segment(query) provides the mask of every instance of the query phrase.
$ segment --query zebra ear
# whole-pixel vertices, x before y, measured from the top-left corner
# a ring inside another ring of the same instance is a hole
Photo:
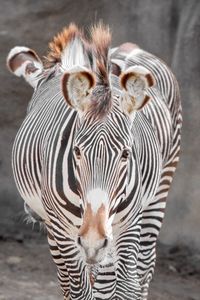
[[[35,87],[36,86],[39,79],[39,75],[42,73],[43,69],[43,65],[40,59],[36,53],[31,49],[26,47],[18,47],[18,46],[11,49],[7,57],[7,66],[9,70],[17,76],[19,77],[23,76],[28,83],[33,87]]]
[[[91,102],[91,94],[93,89],[95,85],[95,78],[94,74],[87,69],[85,68],[74,68],[69,71],[63,75],[62,82],[62,91],[65,98],[68,104],[72,107],[78,111],[82,112],[87,111],[88,108]]]
[[[121,86],[124,92],[123,94],[122,105],[126,113],[131,114],[133,111],[142,109],[149,100],[151,98],[147,95],[146,90],[151,87],[155,85],[155,80],[153,76],[150,72],[149,70],[142,66],[134,66],[129,68],[125,71],[125,72],[121,74],[120,79]]]

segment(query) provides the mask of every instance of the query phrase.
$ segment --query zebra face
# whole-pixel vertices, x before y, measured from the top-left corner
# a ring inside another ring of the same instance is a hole
[[[78,188],[81,200],[81,205],[83,212],[83,223],[79,231],[78,244],[83,250],[87,262],[92,263],[102,260],[112,243],[112,222],[118,207],[126,196],[126,188],[130,180],[129,175],[132,167],[133,153],[132,149],[133,143],[130,120],[121,112],[119,108],[115,107],[112,111],[103,118],[99,120],[95,120],[89,115],[84,117],[77,132],[73,148],[74,165],[77,183]]]
[[[114,217],[123,201],[126,197],[126,190],[130,182],[134,185],[139,184],[140,180],[138,179],[139,173],[135,162],[136,152],[131,131],[134,112],[140,109],[148,102],[149,98],[144,90],[153,84],[153,78],[145,68],[136,66],[130,68],[121,75],[120,79],[122,91],[121,98],[112,96],[109,86],[104,85],[96,80],[94,73],[84,68],[75,68],[64,74],[62,81],[62,88],[64,96],[68,104],[77,110],[79,115],[79,121],[73,147],[73,157],[74,167],[78,190],[80,195],[83,220],[78,237],[77,242],[85,258],[88,263],[102,262],[110,248],[112,243],[112,225]]]

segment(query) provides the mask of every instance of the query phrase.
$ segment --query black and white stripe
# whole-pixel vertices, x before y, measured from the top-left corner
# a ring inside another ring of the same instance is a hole
[[[166,200],[172,179],[179,157],[180,146],[181,114],[181,108],[178,88],[176,80],[167,66],[156,57],[144,51],[136,49],[129,54],[118,53],[112,52],[110,60],[124,70],[133,65],[141,65],[148,69],[154,76],[156,80],[156,85],[147,91],[151,100],[142,110],[135,112],[132,121],[123,113],[119,104],[122,96],[121,91],[112,90],[112,108],[103,119],[94,118],[93,113],[89,111],[82,122],[76,111],[67,105],[63,97],[60,84],[64,66],[57,66],[57,72],[53,75],[40,81],[35,90],[29,106],[27,115],[16,137],[13,149],[13,170],[17,186],[21,195],[26,202],[44,221],[47,227],[49,244],[52,255],[58,269],[58,276],[65,299],[89,300],[106,299],[120,300],[131,299],[147,299],[148,289],[154,270],[156,254],[155,250],[157,238],[162,224],[166,204]],[[98,264],[94,270],[96,280],[92,288],[90,281],[88,268],[81,256],[77,243],[77,236],[81,223],[88,191],[96,188],[106,190],[109,196],[109,216],[112,220],[113,234],[113,241],[110,247],[108,264]],[[73,150],[76,145],[84,152],[84,159],[81,165],[77,165]],[[131,154],[129,162],[120,163],[121,155],[124,148],[130,148]],[[82,202],[80,202],[80,192],[82,197]]]

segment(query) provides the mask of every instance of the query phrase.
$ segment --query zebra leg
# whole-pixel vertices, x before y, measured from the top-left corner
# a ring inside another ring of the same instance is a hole
[[[138,263],[137,270],[139,277],[141,288],[141,300],[146,300],[148,296],[149,285],[153,275],[156,261],[156,243],[159,231],[161,225],[160,223],[156,229],[157,223],[155,226],[154,217],[155,215],[156,217],[156,211],[154,215],[151,210],[151,208],[149,212],[148,209],[143,212],[143,217],[141,229],[140,246],[140,250],[138,256]],[[149,224],[145,223],[148,219]],[[162,222],[162,219],[160,219],[160,222]]]
[[[76,245],[75,246],[74,240],[70,235],[68,236],[66,228],[62,227],[62,224],[58,223],[56,219],[51,219],[52,226],[51,229],[52,231],[50,232],[53,238],[55,249],[58,250],[59,255],[58,260],[54,261],[58,264],[59,275],[59,279],[61,284],[61,288],[63,289],[64,293],[64,299],[89,300],[94,300],[94,298],[88,270],[86,265],[80,257],[80,252]]]
[[[140,244],[141,218],[141,213],[140,212],[134,220],[133,224],[126,226],[124,232],[120,234],[116,241],[117,261],[116,276],[117,274],[116,294],[114,299],[121,300],[141,300],[141,288],[138,276],[137,269],[137,265],[138,255],[140,248]]]
[[[57,274],[58,278],[61,288],[64,298],[64,300],[69,300],[69,290],[70,292],[69,278],[67,270],[64,262],[62,258],[59,250],[52,234],[48,226],[48,241],[50,249],[50,250],[53,260],[57,267]]]
[[[78,249],[74,246],[74,242],[69,239],[65,238],[65,242],[63,239],[62,245],[58,246],[60,251],[61,255],[62,256],[66,266],[69,278],[69,299],[84,300],[94,300],[94,297],[91,284],[88,270],[86,265],[79,256],[79,249]],[[66,242],[68,243],[63,243]]]
[[[97,274],[94,274],[95,270],[93,270],[94,277],[95,279],[93,287],[93,291],[95,299],[96,300],[103,300],[101,299],[108,300],[114,299],[116,300],[115,296],[116,284],[116,278],[115,269],[113,264],[112,264],[104,266],[105,265],[99,265],[97,272]]]
[[[163,170],[161,178],[159,187],[155,197],[151,203],[144,209],[142,217],[141,233],[140,242],[140,249],[138,257],[138,273],[140,280],[140,284],[142,288],[142,296],[141,300],[146,300],[148,296],[149,285],[151,281],[154,271],[156,259],[156,244],[163,220],[166,206],[166,201],[172,180],[176,167],[178,160],[178,149],[171,161],[167,164]]]

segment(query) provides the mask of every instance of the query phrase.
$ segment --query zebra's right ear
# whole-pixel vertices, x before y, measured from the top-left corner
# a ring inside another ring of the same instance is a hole
[[[36,86],[39,79],[39,75],[43,72],[43,65],[40,59],[36,53],[32,49],[25,47],[18,47],[18,46],[11,49],[7,57],[7,66],[9,70],[17,76],[19,77],[23,76],[28,83],[33,87],[35,87]]]
[[[96,82],[94,74],[87,69],[82,67],[81,69],[80,66],[77,70],[77,68],[73,68],[63,75],[62,82],[62,91],[65,98],[68,104],[79,112],[83,113],[87,111],[91,103],[91,94]]]

